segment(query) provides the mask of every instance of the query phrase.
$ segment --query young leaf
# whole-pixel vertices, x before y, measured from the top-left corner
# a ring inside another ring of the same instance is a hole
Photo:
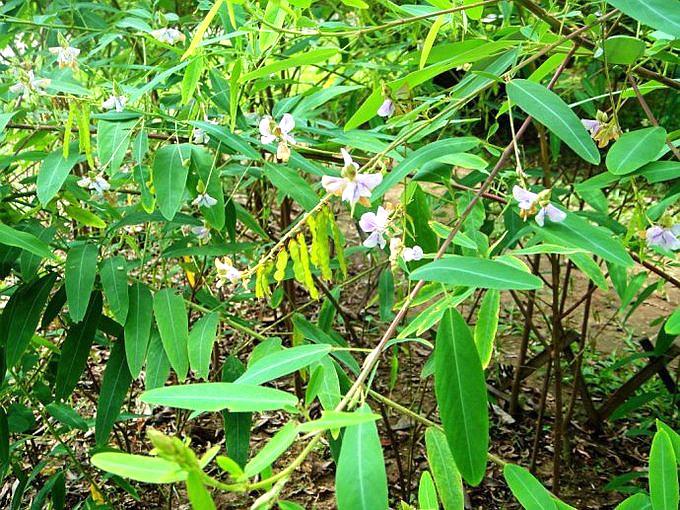
[[[451,452],[445,434],[437,429],[430,427],[425,431],[425,437],[427,457],[444,510],[458,510],[463,509],[465,500],[462,479]]]
[[[631,496],[627,498],[616,507],[615,510],[652,510],[652,506],[650,498],[645,494],[639,493]]]
[[[138,376],[144,363],[153,319],[152,313],[153,309],[153,298],[149,289],[144,284],[136,282],[127,289],[128,294],[129,308],[124,328],[125,350],[131,375],[135,378]]]
[[[668,435],[664,430],[660,429],[656,433],[653,439],[650,455],[649,464],[649,483],[652,506],[653,510],[674,510],[678,508],[679,500],[678,468],[672,443]]]
[[[100,276],[104,293],[114,318],[120,325],[125,325],[129,307],[129,294],[127,284],[127,265],[124,257],[120,256],[115,256],[105,260],[102,264],[100,271]]]
[[[294,372],[309,365],[327,355],[331,349],[330,345],[320,344],[310,344],[297,346],[270,354],[260,359],[248,367],[247,371],[235,381],[240,384],[262,384]]]
[[[527,470],[519,466],[511,464],[506,464],[503,473],[506,480],[513,494],[526,510],[553,510],[557,507],[550,494],[536,478]]]
[[[486,293],[481,303],[474,332],[474,337],[482,365],[484,369],[489,365],[493,351],[493,346],[498,326],[500,303],[500,291],[493,289],[489,289]]]
[[[439,508],[435,486],[432,477],[428,471],[423,471],[420,479],[418,491],[418,503],[420,510],[438,510]]]
[[[154,314],[165,350],[171,365],[176,373],[180,382],[185,380],[189,368],[188,351],[188,322],[187,313],[183,298],[171,289],[163,289],[155,294],[153,301]]]
[[[532,274],[497,261],[473,257],[450,255],[422,266],[411,273],[409,279],[414,280],[434,281],[454,285],[504,290],[512,289],[521,290],[528,290],[540,288],[542,284],[541,280]]]
[[[185,480],[187,476],[187,472],[181,469],[179,465],[173,462],[156,457],[152,457],[114,452],[104,452],[93,455],[91,461],[94,466],[105,471],[124,478],[128,478],[145,483],[160,484],[167,484]]]
[[[203,483],[199,474],[197,471],[191,471],[188,475],[186,481],[187,495],[191,504],[193,509],[198,510],[215,510],[215,504],[208,490]]]
[[[65,271],[65,283],[68,307],[70,316],[75,323],[80,322],[85,315],[88,305],[96,276],[98,249],[96,245],[91,243],[82,243],[74,246],[69,249],[66,260]]]
[[[55,400],[65,400],[71,395],[86,365],[92,343],[101,317],[102,303],[102,295],[96,291],[92,296],[84,320],[71,326],[61,347],[61,353],[57,370],[55,389]]]
[[[293,395],[276,389],[241,383],[200,383],[159,388],[146,391],[141,396],[142,401],[152,404],[204,412],[219,411],[225,409],[238,412],[256,412],[281,409],[294,410],[298,399]]]
[[[388,510],[388,488],[383,453],[375,421],[370,421],[349,427],[345,431],[336,471],[336,496],[338,510]],[[365,405],[358,411],[364,413],[371,413],[370,409]]]
[[[293,444],[298,435],[298,430],[295,422],[290,421],[279,430],[267,443],[245,466],[244,471],[246,477],[253,477],[269,466],[284,452]]]
[[[112,430],[132,381],[132,377],[127,364],[123,340],[119,339],[113,343],[109,359],[106,365],[102,382],[97,409],[95,429],[95,438],[98,445],[105,444]]]
[[[600,154],[595,144],[577,116],[559,96],[542,85],[526,80],[516,79],[509,82],[507,86],[507,92],[511,101],[542,124],[563,141],[583,159],[593,164],[600,164]]]
[[[220,320],[219,314],[216,311],[205,315],[194,324],[189,335],[188,346],[188,355],[191,368],[198,377],[207,380],[209,375],[210,361],[212,350]]]
[[[466,482],[472,485],[478,485],[485,474],[489,436],[486,383],[476,347],[469,329],[463,318],[454,308],[450,308],[445,313],[438,329],[435,348],[435,393],[446,437],[457,466]]]
[[[423,50],[422,48],[419,64],[419,68],[422,69],[424,68],[427,62],[429,55],[438,33],[446,18],[444,15],[439,15],[435,20],[430,28],[423,44]]]

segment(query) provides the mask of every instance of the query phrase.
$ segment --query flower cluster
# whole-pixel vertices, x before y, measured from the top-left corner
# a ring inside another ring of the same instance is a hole
[[[537,194],[515,185],[513,188],[513,196],[518,202],[520,210],[520,215],[524,221],[529,217],[535,215],[535,219],[539,226],[544,226],[546,216],[551,221],[557,223],[564,221],[567,214],[550,203],[551,190],[544,190]]]
[[[278,125],[271,116],[264,116],[259,123],[259,129],[261,136],[260,140],[262,144],[269,144],[275,141],[279,141],[276,155],[279,160],[286,162],[290,157],[290,150],[289,145],[295,145],[295,138],[290,134],[295,127],[295,120],[291,114],[286,113],[282,117]]]
[[[652,226],[646,230],[646,239],[649,246],[655,246],[672,251],[680,250],[680,224],[676,224],[672,226],[665,227],[657,225]]]
[[[607,114],[598,110],[595,119],[582,119],[581,122],[593,139],[597,142],[599,147],[602,148],[606,147],[610,141],[616,141],[622,133],[615,118],[609,119]]]
[[[186,38],[184,34],[179,30],[175,28],[163,28],[151,31],[150,34],[158,41],[166,44],[173,45],[180,41],[183,42]]]
[[[362,215],[359,223],[360,227],[365,233],[369,234],[363,243],[364,247],[373,248],[377,246],[381,249],[384,249],[387,243],[385,236],[389,236],[390,224],[390,211],[380,205],[376,212],[367,212]],[[404,247],[402,240],[399,236],[395,236],[390,239],[390,259],[392,263],[396,263],[397,258],[401,256],[405,262],[416,261],[421,260],[424,255],[422,248],[417,245],[410,247]]]
[[[352,208],[358,203],[366,206],[370,206],[370,201],[369,199],[374,188],[382,182],[382,174],[378,173],[369,174],[359,172],[359,164],[355,162],[346,150],[342,147],[341,151],[344,163],[343,169],[340,177],[326,176],[322,176],[322,185],[327,192],[342,197],[342,200],[348,202]]]
[[[92,177],[88,176],[82,177],[78,182],[79,186],[90,190],[95,192],[97,195],[102,196],[104,192],[109,190],[110,186],[109,182],[105,179],[101,173]]]

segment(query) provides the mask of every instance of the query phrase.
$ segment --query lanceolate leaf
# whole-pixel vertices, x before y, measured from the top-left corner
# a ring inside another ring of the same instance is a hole
[[[419,484],[418,495],[418,503],[421,510],[438,510],[439,506],[438,503],[436,489],[432,477],[428,471],[424,471],[421,476]]]
[[[256,475],[269,466],[284,452],[289,448],[298,436],[298,432],[296,423],[291,421],[282,427],[267,443],[245,466],[244,472],[247,477],[251,477]]]
[[[55,389],[55,396],[57,400],[67,399],[74,389],[86,365],[92,343],[101,317],[102,303],[102,295],[98,292],[94,292],[83,321],[71,326],[61,347],[61,353],[57,370]]]
[[[346,428],[343,436],[342,445],[336,471],[336,496],[338,510],[388,510],[388,496],[387,479],[383,454],[379,436],[375,422],[370,421]],[[360,411],[370,413],[370,409],[364,405]]]
[[[64,150],[61,148],[51,153],[44,159],[37,177],[36,186],[37,197],[43,206],[47,205],[54,196],[58,193],[73,167],[79,159],[80,155],[77,150],[71,150],[67,159],[63,157]]]
[[[280,409],[293,410],[298,399],[293,395],[276,389],[247,384],[235,383],[199,383],[194,384],[164,387],[147,391],[141,395],[142,401],[153,404],[206,412],[226,409],[239,412],[255,412]]]
[[[180,208],[185,189],[192,148],[190,144],[181,144],[177,145],[168,145],[161,148],[156,152],[153,168],[153,181],[160,210],[163,216],[168,220],[172,220]]]
[[[42,258],[48,258],[53,259],[54,255],[48,244],[42,241],[32,234],[15,229],[0,222],[0,244],[10,246],[16,247],[34,254]]]
[[[669,510],[678,508],[679,500],[678,468],[675,456],[673,445],[668,435],[664,430],[660,429],[656,433],[653,440],[650,454],[649,465],[649,483],[652,506],[653,510]]]
[[[583,159],[593,164],[600,164],[600,154],[595,144],[577,116],[559,96],[542,85],[526,80],[516,79],[508,83],[507,92],[510,99],[519,107],[546,127],[563,141]]]
[[[178,464],[157,457],[153,457],[113,452],[104,452],[96,454],[92,457],[92,464],[100,469],[122,477],[127,478],[146,483],[173,483],[179,481],[185,480],[187,476],[187,472],[181,469]]]
[[[481,303],[474,332],[474,337],[475,341],[483,368],[488,367],[493,351],[493,346],[498,325],[500,304],[500,291],[493,289],[489,289],[486,293]]]
[[[307,211],[312,210],[319,202],[318,196],[311,186],[294,170],[285,165],[276,165],[266,162],[264,171],[266,176],[281,193],[291,197]]]
[[[503,473],[506,480],[513,494],[526,510],[554,510],[556,506],[550,494],[530,472],[519,466],[511,464],[506,464]]]
[[[102,169],[111,175],[115,175],[119,169],[129,146],[131,131],[137,121],[125,122],[114,122],[99,120],[97,127],[97,146],[99,162]]]
[[[145,385],[145,389],[152,389],[162,387],[168,379],[170,372],[170,364],[168,360],[159,335],[155,330],[150,337],[146,362]],[[127,351],[127,343],[126,348]]]
[[[235,382],[247,384],[261,384],[294,372],[309,365],[327,355],[331,349],[330,345],[320,344],[311,344],[309,345],[303,345],[272,353],[260,359],[247,368],[246,372]]]
[[[132,381],[132,377],[127,365],[123,341],[120,339],[114,342],[108,362],[105,369],[97,407],[95,430],[95,438],[98,445],[105,444],[117,418],[126,395]]]
[[[206,315],[193,324],[189,337],[188,344],[188,354],[191,367],[198,377],[208,380],[211,354],[219,323],[219,315],[216,311]]]
[[[459,472],[448,444],[445,434],[437,429],[430,427],[425,431],[425,437],[427,457],[444,510],[463,510],[465,501],[462,478]]]
[[[129,296],[127,282],[127,265],[124,257],[120,256],[114,256],[104,261],[100,270],[100,274],[103,290],[113,317],[119,324],[125,325],[129,306]]]
[[[136,378],[139,374],[143,365],[149,340],[153,318],[152,314],[153,308],[153,298],[149,289],[143,283],[135,283],[127,289],[128,295],[129,307],[124,328],[125,350],[131,375]]]
[[[65,275],[65,283],[68,307],[70,316],[74,322],[80,322],[85,315],[90,297],[94,284],[96,274],[98,250],[97,246],[91,243],[84,243],[75,245],[69,249],[66,260]]]
[[[249,445],[251,433],[252,417],[252,413],[248,412],[234,412],[226,410],[222,412],[224,421],[225,435],[225,440],[228,456],[233,460],[243,469],[248,459]],[[229,356],[224,363],[222,371],[222,381],[229,383],[234,382],[244,372],[245,368],[239,359],[234,356]]]
[[[608,171],[615,175],[625,175],[631,173],[647,164],[655,159],[660,150],[664,147],[666,139],[666,131],[660,127],[651,127],[625,133],[613,144],[606,156],[606,164]]]
[[[5,306],[0,319],[0,346],[5,348],[6,363],[8,367],[13,367],[19,362],[33,335],[38,325],[42,311],[57,277],[56,273],[50,273],[18,288]]]
[[[164,289],[155,294],[153,301],[153,309],[163,345],[169,360],[180,381],[185,379],[189,368],[188,351],[188,321],[186,308],[183,299],[171,289]]]
[[[625,499],[624,501],[617,506],[615,510],[652,510],[652,506],[650,498],[645,494],[639,493]]]
[[[539,278],[527,272],[497,261],[472,257],[451,255],[422,266],[411,273],[410,280],[417,280],[432,281],[455,285],[504,290],[512,289],[523,290],[539,289],[543,284]]]
[[[457,466],[466,482],[476,486],[482,479],[485,472],[489,437],[488,433],[489,425],[488,421],[486,383],[476,347],[469,329],[463,318],[453,307],[444,314],[437,333],[435,352],[435,394],[446,437]]]

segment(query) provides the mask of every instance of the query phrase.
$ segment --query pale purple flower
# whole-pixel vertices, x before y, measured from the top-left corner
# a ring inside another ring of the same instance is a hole
[[[224,256],[224,262],[218,258],[215,259],[215,266],[217,270],[218,281],[217,282],[217,288],[220,288],[228,282],[235,283],[241,278],[242,272],[233,266],[230,258]]]
[[[412,246],[414,247],[408,247],[403,250],[402,256],[405,262],[418,261],[422,259],[424,255],[424,253],[421,247],[417,245]]]
[[[115,109],[116,112],[122,112],[124,109],[127,102],[127,97],[123,95],[119,96],[111,95],[109,98],[102,102],[102,108],[108,110]]]
[[[211,234],[209,228],[205,226],[195,226],[191,228],[191,232],[202,242],[208,242],[211,238]]]
[[[513,188],[513,196],[518,202],[519,208],[521,209],[520,216],[525,219],[534,214],[536,215],[535,219],[539,226],[544,226],[546,216],[554,223],[563,222],[566,218],[566,213],[553,205],[548,200],[549,194],[548,189],[540,194],[533,193],[516,185]]]
[[[80,179],[77,183],[79,186],[90,190],[95,192],[96,194],[101,195],[106,191],[110,189],[110,185],[106,179],[101,175],[103,174],[98,174],[93,178],[86,176]]]
[[[57,56],[57,62],[59,67],[62,68],[67,67],[73,69],[77,69],[77,58],[80,53],[80,49],[65,45],[64,46],[50,47],[49,52]]]
[[[598,133],[601,128],[601,123],[599,120],[589,119],[581,119],[582,124],[592,137],[593,137]]]
[[[152,36],[159,41],[173,46],[176,42],[185,40],[185,36],[182,32],[175,28],[160,28],[162,29],[153,30],[151,33]]]
[[[192,135],[192,143],[199,145],[207,144],[210,140],[209,136],[203,129],[199,128],[194,128]]]
[[[272,117],[268,115],[263,117],[259,124],[259,129],[261,136],[261,143],[268,144],[278,140],[284,141],[293,145],[296,143],[294,138],[290,133],[295,127],[295,121],[292,115],[288,113],[285,113],[278,124],[274,121]]]
[[[363,245],[369,248],[379,246],[381,249],[385,247],[386,243],[384,236],[386,233],[389,222],[389,212],[381,206],[379,206],[376,213],[370,212],[365,213],[361,216],[359,224],[361,229],[365,232],[370,234],[364,242]]]
[[[206,193],[199,193],[196,198],[192,201],[192,205],[200,207],[205,207],[210,208],[217,204],[217,200]]]
[[[395,105],[391,98],[386,98],[381,105],[377,111],[377,116],[388,118],[392,116],[395,112]]]
[[[33,71],[29,70],[27,73],[27,79],[25,82],[19,81],[10,87],[9,91],[13,93],[20,93],[23,100],[28,100],[33,92],[40,94],[46,88],[51,84],[51,80],[46,78],[36,78]]]
[[[677,224],[670,228],[666,228],[656,225],[653,226],[647,229],[646,234],[647,243],[651,246],[657,246],[672,251],[680,249],[680,224]]]
[[[349,153],[343,147],[341,150],[344,162],[342,177],[322,176],[322,185],[327,192],[342,197],[342,200],[347,202],[353,207],[357,202],[361,202],[366,205],[370,205],[369,199],[373,189],[382,182],[382,174],[379,173],[367,174],[358,173],[359,167],[358,163],[354,162]]]

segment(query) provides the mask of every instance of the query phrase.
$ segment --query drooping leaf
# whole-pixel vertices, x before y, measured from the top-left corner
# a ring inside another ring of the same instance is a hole
[[[429,426],[425,433],[425,437],[427,457],[444,510],[462,510],[464,507],[465,499],[462,479],[448,444],[445,434],[439,430]]]
[[[98,249],[96,245],[92,243],[82,243],[72,246],[69,250],[67,254],[65,269],[65,283],[68,307],[70,316],[74,322],[80,322],[85,315],[88,305],[96,276]]]
[[[153,181],[160,210],[163,216],[168,220],[172,220],[180,208],[185,190],[192,147],[190,144],[174,144],[161,147],[156,153],[153,166]]]
[[[486,382],[475,344],[469,329],[463,318],[453,307],[445,312],[438,330],[434,355],[435,359],[435,394],[447,440],[454,458],[462,476],[470,485],[477,485],[482,479],[485,473],[489,436],[488,432],[489,426],[487,402]]]
[[[110,175],[115,175],[119,169],[129,146],[132,128],[138,121],[118,122],[113,122],[104,120],[100,120],[97,125],[97,149],[100,167],[100,171],[105,171]]]
[[[129,306],[124,328],[125,350],[131,375],[135,378],[138,376],[144,363],[153,319],[153,298],[149,289],[143,283],[134,283],[128,289],[127,287]]]
[[[105,260],[102,264],[100,271],[100,276],[104,293],[105,296],[114,318],[119,324],[125,325],[129,307],[129,295],[127,283],[127,265],[124,257],[120,256],[115,256]]]
[[[550,494],[536,478],[527,470],[519,466],[512,464],[506,464],[503,471],[504,476],[513,494],[526,510],[554,510],[556,506]]]
[[[474,338],[483,368],[488,367],[493,351],[493,346],[498,325],[500,304],[500,291],[493,289],[489,289],[486,293],[481,303],[476,324],[474,331]]]
[[[220,319],[217,311],[206,315],[193,324],[189,337],[188,344],[188,355],[191,368],[199,378],[208,379],[211,355]]]
[[[676,1],[660,0],[607,0],[607,3],[638,21],[649,26],[680,39],[680,11]]]
[[[541,280],[532,274],[510,266],[501,262],[473,257],[450,255],[420,267],[410,274],[410,280],[417,280],[432,281],[455,285],[504,290],[512,289],[523,290],[539,289],[542,285]]]
[[[508,96],[517,106],[537,120],[563,141],[583,159],[593,164],[600,164],[600,154],[595,144],[577,116],[559,96],[542,85],[527,80],[515,79],[508,83],[507,88]]]
[[[311,344],[297,346],[270,354],[251,364],[242,376],[239,377],[236,382],[240,384],[262,384],[294,372],[309,365],[327,355],[331,349],[330,345],[322,344]]]
[[[383,453],[375,421],[369,421],[346,428],[343,436],[342,445],[336,471],[336,496],[338,510],[388,510],[388,490]],[[369,407],[364,405],[359,412],[371,413]]]
[[[228,456],[241,468],[245,467],[248,458],[250,437],[251,435],[252,413],[248,412],[235,412],[224,410],[222,413],[224,422],[225,436],[225,440]],[[240,360],[234,356],[229,356],[225,361],[222,370],[222,381],[230,383],[236,380],[246,370]]]
[[[185,379],[189,368],[188,349],[188,322],[187,313],[183,298],[171,289],[163,289],[156,293],[153,299],[153,308],[156,321],[165,350],[171,365],[181,382]]]
[[[37,197],[42,205],[46,206],[50,201],[60,190],[71,170],[80,158],[80,154],[74,150],[70,152],[69,156],[65,158],[63,154],[64,150],[60,148],[47,156],[43,161],[39,172],[37,176],[36,187]]]
[[[124,342],[120,339],[114,342],[104,373],[97,408],[95,428],[95,438],[98,445],[105,444],[112,430],[132,381],[132,377],[127,364]]]
[[[673,510],[678,508],[679,500],[678,468],[675,456],[673,445],[668,435],[664,430],[660,429],[656,433],[653,440],[650,454],[649,465],[649,484],[652,507],[655,510]]]
[[[53,253],[48,244],[42,241],[32,234],[15,229],[0,222],[0,244],[18,248],[34,254],[42,258],[47,258],[51,259],[55,258]]]
[[[170,364],[161,341],[160,336],[156,330],[150,336],[146,360],[145,389],[152,389],[164,386],[170,374]]]

